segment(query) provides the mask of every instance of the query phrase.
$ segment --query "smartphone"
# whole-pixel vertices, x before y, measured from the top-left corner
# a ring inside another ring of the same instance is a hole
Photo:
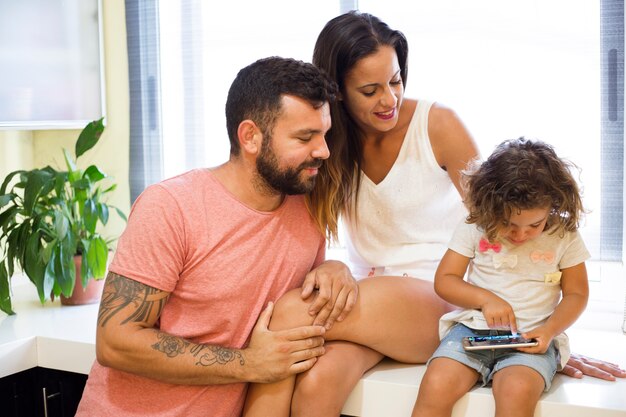
[[[538,343],[536,339],[526,339],[520,336],[504,335],[492,335],[488,336],[464,337],[462,342],[465,350],[476,350],[510,348],[536,346]]]

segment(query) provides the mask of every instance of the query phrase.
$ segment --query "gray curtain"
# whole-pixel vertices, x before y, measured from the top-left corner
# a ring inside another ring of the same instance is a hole
[[[162,138],[160,100],[159,39],[158,10],[158,0],[126,0],[126,14],[130,95],[130,181],[131,203],[150,184],[160,181],[163,177]]]
[[[601,162],[601,232],[600,258],[605,261],[623,261],[624,207],[624,5],[623,0],[601,0]]]

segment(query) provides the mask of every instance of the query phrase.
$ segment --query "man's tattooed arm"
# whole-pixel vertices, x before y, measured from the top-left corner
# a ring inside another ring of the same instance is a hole
[[[168,293],[114,273],[110,272],[107,277],[107,284],[104,289],[99,312],[98,323],[100,327],[111,326],[113,322],[117,322],[121,325],[132,323],[146,323],[156,322],[168,298]],[[157,341],[150,346],[154,350],[163,353],[168,358],[173,358],[185,355],[189,355],[194,358],[194,363],[199,366],[224,365],[237,360],[241,366],[246,363],[240,350],[208,345],[195,344],[182,338],[164,333],[155,328]]]
[[[243,356],[240,351],[236,349],[232,349],[216,346],[197,344],[193,344],[181,338],[160,332],[157,334],[158,342],[152,345],[152,348],[163,353],[167,356],[171,358],[188,353],[196,359],[195,365],[206,366],[210,366],[215,364],[224,365],[234,360],[238,360],[240,365],[244,365],[245,361]],[[189,347],[189,352],[186,351]]]
[[[154,318],[158,318],[166,302],[169,295],[168,293],[116,274],[109,272],[106,285],[102,296],[98,318],[98,324],[104,327],[112,317],[122,312],[129,306],[133,306],[133,312],[122,319],[121,324],[125,324],[129,322],[144,322]]]

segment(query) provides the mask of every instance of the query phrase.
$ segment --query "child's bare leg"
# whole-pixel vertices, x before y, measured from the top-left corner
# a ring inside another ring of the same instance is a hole
[[[479,375],[477,371],[461,363],[449,358],[442,357],[436,358],[431,361],[421,382],[416,402],[412,413],[412,417],[450,417],[455,403],[475,385],[478,379]]]
[[[538,372],[531,368],[522,365],[505,367],[494,374],[493,383],[493,390],[496,406],[495,417],[533,417],[536,406],[545,387],[545,383],[543,378]]]
[[[338,417],[345,402],[354,387],[365,372],[376,364],[383,358],[382,354],[361,345],[340,341],[332,341],[325,345],[326,351],[324,355],[320,357],[313,368],[297,376],[295,390],[292,401],[292,417]]]

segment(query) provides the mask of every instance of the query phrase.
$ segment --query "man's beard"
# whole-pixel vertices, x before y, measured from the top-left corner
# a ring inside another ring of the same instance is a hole
[[[271,138],[269,137],[262,144],[261,151],[256,162],[256,166],[258,174],[266,186],[281,194],[293,195],[304,194],[311,192],[315,185],[315,175],[305,180],[300,180],[300,174],[304,169],[311,168],[319,168],[322,163],[322,159],[315,159],[311,161],[302,163],[298,167],[281,170],[278,165],[278,160],[271,148]]]

